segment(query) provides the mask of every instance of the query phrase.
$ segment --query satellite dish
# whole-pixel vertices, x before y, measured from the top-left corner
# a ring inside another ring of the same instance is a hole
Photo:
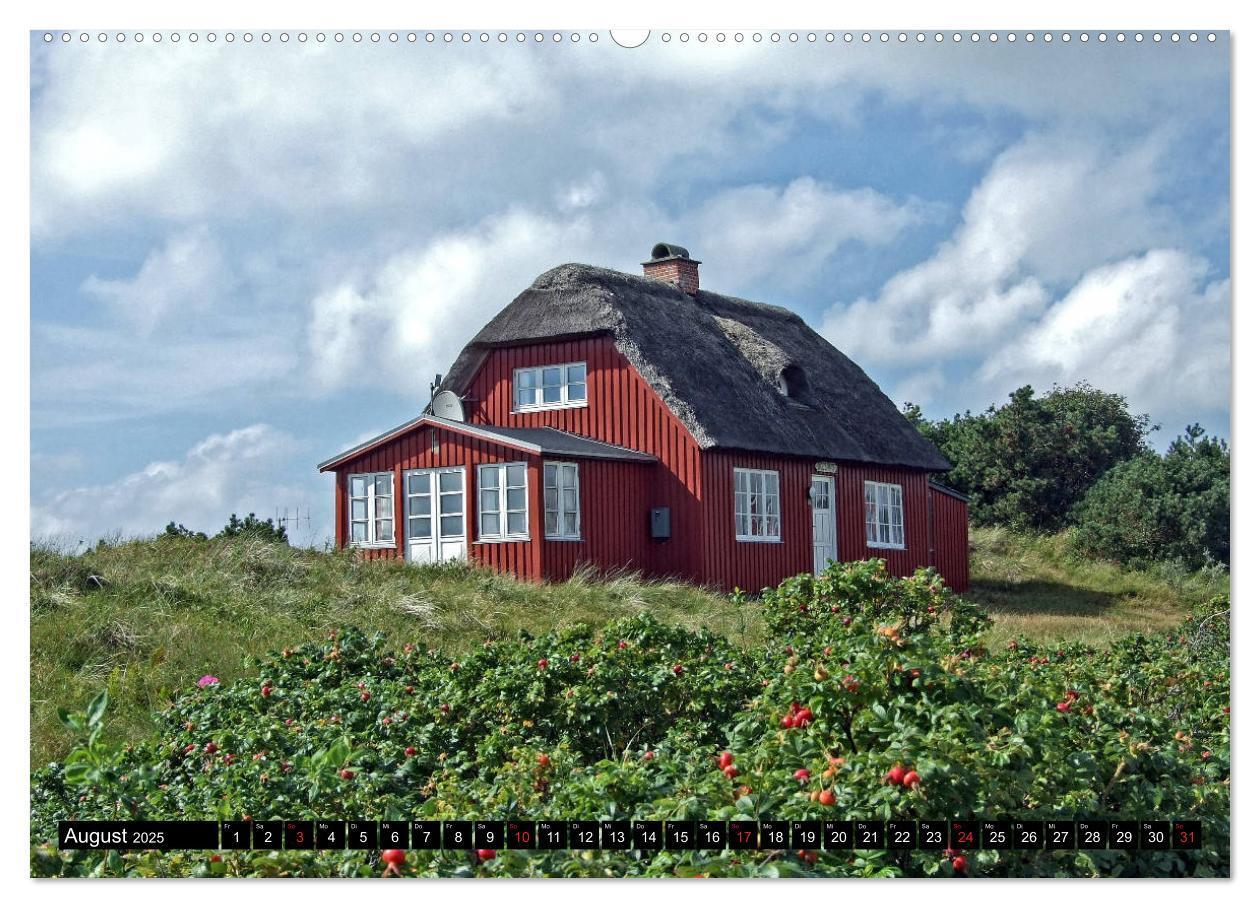
[[[443,390],[434,396],[432,403],[432,413],[436,417],[452,421],[461,422],[465,421],[463,405],[459,396],[449,390]]]

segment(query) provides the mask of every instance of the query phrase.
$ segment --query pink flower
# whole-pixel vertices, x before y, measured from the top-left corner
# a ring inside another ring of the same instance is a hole
[[[204,688],[211,685],[215,685],[219,683],[219,679],[211,675],[205,675],[199,679],[197,683],[200,688]]]

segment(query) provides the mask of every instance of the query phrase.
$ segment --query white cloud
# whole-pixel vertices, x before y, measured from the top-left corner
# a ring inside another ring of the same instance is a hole
[[[129,44],[124,46],[36,49],[40,83],[32,113],[32,233],[41,239],[142,215],[178,221],[237,216],[252,211],[306,212],[374,200],[397,191],[399,179],[418,176],[413,157],[453,134],[469,133],[469,122],[518,122],[547,102],[539,87],[545,71],[527,56],[501,53],[486,57],[444,55],[440,63],[417,56],[415,48],[202,45],[192,53],[177,45]]]
[[[1044,390],[1054,383],[1069,384],[1085,378],[1099,388],[1125,394],[1137,410],[1154,414],[1159,419],[1189,420],[1228,401],[1230,377],[1229,292],[1227,280],[1204,283],[1210,270],[1205,260],[1176,249],[1159,249],[1090,270],[1065,296],[1049,307],[1030,331],[993,353],[979,370],[979,379],[991,388],[1008,390],[1026,382]]]
[[[558,194],[556,202],[558,210],[569,211],[591,207],[606,198],[608,191],[608,182],[602,172],[595,171],[585,179],[570,183]]]
[[[395,254],[369,273],[343,280],[312,299],[308,338],[315,385],[323,390],[348,385],[390,388],[400,393],[414,393],[419,401],[434,373],[447,369],[456,354],[482,324],[530,284],[540,271],[540,264],[582,259],[593,247],[590,224],[581,216],[566,221],[519,210],[490,218],[471,230],[442,236],[425,245]]]
[[[127,535],[153,535],[172,520],[195,529],[213,532],[222,526],[232,511],[242,515],[251,511],[269,517],[274,506],[309,500],[309,491],[273,478],[284,475],[296,444],[289,436],[263,423],[210,436],[192,447],[180,460],[154,461],[142,469],[105,484],[68,489],[31,504],[31,536],[91,540],[96,536],[118,532]]]
[[[1036,320],[1053,298],[1053,284],[1077,278],[1084,270],[1108,259],[1143,250],[1176,234],[1158,203],[1160,142],[1153,139],[1114,152],[1082,135],[1033,136],[1001,154],[967,201],[957,230],[931,257],[889,278],[876,296],[833,306],[824,318],[823,333],[861,362],[902,365],[956,358],[987,350]]]
[[[1045,123],[1158,123],[1200,114],[1213,84],[1227,85],[1226,47],[995,47],[771,46],[768,42],[685,47],[654,42],[631,54],[603,43],[552,48],[481,46],[459,47],[203,44],[196,48],[129,42],[123,46],[33,47],[32,162],[32,230],[40,242],[142,217],[184,222],[270,213],[301,216],[368,208],[418,212],[497,195],[537,203],[570,175],[596,168],[615,184],[641,192],[688,175],[706,177],[789,135],[805,119],[852,126],[865,99],[874,93],[920,107],[930,120],[945,118],[960,102],[990,113],[1014,111]],[[1113,72],[1115,55],[1132,53],[1122,79]],[[465,187],[459,199],[449,195],[453,184]]]
[[[42,277],[32,297],[32,410],[35,423],[76,432],[85,422],[165,412],[250,411],[336,388],[385,388],[423,399],[432,373],[444,369],[473,332],[546,267],[575,259],[634,271],[653,240],[684,242],[702,259],[705,287],[775,299],[771,287],[807,284],[854,243],[876,249],[871,268],[894,257],[912,228],[940,210],[912,199],[803,176],[880,170],[879,150],[858,152],[855,170],[825,160],[834,150],[902,140],[887,118],[906,104],[906,131],[961,124],[936,144],[953,146],[954,161],[985,159],[996,136],[1018,126],[1039,132],[998,157],[966,207],[956,232],[928,258],[862,299],[829,313],[825,332],[864,366],[926,368],[922,375],[897,375],[906,391],[956,394],[958,374],[986,356],[998,381],[1004,344],[1037,327],[1084,274],[1157,248],[1204,249],[1229,230],[1222,201],[1206,234],[1187,239],[1198,213],[1173,222],[1154,200],[1171,196],[1188,207],[1223,198],[1193,182],[1203,176],[1169,138],[1115,148],[1093,138],[1140,135],[1168,121],[1185,137],[1211,118],[1228,85],[1227,40],[1210,47],[933,47],[650,44],[631,54],[610,46],[480,47],[152,44],[48,48],[32,47],[31,207],[33,248],[45,273],[135,247],[136,236],[169,235],[127,278],[89,277],[83,292],[105,303],[85,318]],[[954,190],[952,162],[926,178],[924,192]],[[1160,156],[1167,146],[1190,177],[1183,188]],[[1039,367],[1046,376],[1071,370],[1048,361]],[[875,129],[863,132],[866,111],[875,110]]]
[[[216,242],[204,226],[172,236],[163,247],[150,253],[134,276],[128,279],[102,279],[93,273],[82,284],[82,291],[105,302],[122,318],[147,334],[169,315],[177,311],[184,317],[191,312],[204,311],[228,293],[230,280],[226,263]]]
[[[487,218],[473,228],[444,234],[332,282],[311,301],[308,340],[314,386],[321,390],[379,384],[420,397],[434,372],[445,370],[476,331],[547,268],[566,262],[584,262],[637,272],[653,240],[678,237],[703,237],[704,247],[691,250],[704,260],[703,286],[735,293],[753,279],[772,276],[782,285],[806,284],[844,244],[884,245],[922,218],[927,206],[915,201],[902,205],[870,189],[839,190],[803,177],[781,188],[765,185],[732,188],[718,193],[698,208],[669,219],[647,204],[602,205],[597,216],[585,206],[565,206],[557,213],[516,208]]]
[[[715,276],[722,287],[737,288],[770,276],[780,285],[793,286],[804,284],[815,278],[819,268],[847,242],[877,247],[889,243],[908,228],[924,221],[931,208],[915,199],[903,204],[871,189],[837,189],[809,177],[800,177],[784,186],[750,185],[722,190],[705,201],[695,213],[684,213],[682,235],[703,237],[707,251],[703,251],[706,273]]]

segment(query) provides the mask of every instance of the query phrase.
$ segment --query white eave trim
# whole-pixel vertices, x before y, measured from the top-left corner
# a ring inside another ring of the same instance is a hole
[[[497,433],[483,426],[440,418],[430,414],[426,414],[386,432],[336,456],[316,466],[319,472],[326,472],[359,455],[410,431],[427,426],[445,429],[486,440],[502,446],[533,454],[542,454],[542,447]]]

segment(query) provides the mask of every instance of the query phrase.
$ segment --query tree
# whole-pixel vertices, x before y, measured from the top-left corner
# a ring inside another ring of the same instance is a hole
[[[1113,468],[1098,481],[1073,511],[1072,545],[1080,553],[1127,563],[1178,560],[1195,569],[1213,562],[1230,563],[1230,459],[1227,443],[1207,435],[1197,423],[1173,441],[1164,457],[1149,452]]]
[[[216,538],[226,538],[249,537],[267,541],[288,543],[287,528],[282,525],[276,526],[270,518],[264,520],[257,518],[255,514],[251,511],[243,521],[234,512],[230,517],[229,521],[221,531],[217,534]]]
[[[167,537],[200,541],[206,541],[208,537],[205,533],[191,530],[186,527],[182,524],[177,524],[171,520],[165,527],[164,534]]]
[[[991,406],[981,414],[966,413],[938,421],[926,420],[918,407],[907,403],[904,413],[955,465],[943,480],[971,497],[971,518],[981,524],[1003,524],[1022,529],[1057,530],[1064,525],[1072,508],[1106,471],[1149,450],[1145,439],[1152,429],[1147,416],[1131,414],[1124,396],[1102,392],[1084,382],[1070,387],[1057,386],[1039,399],[1030,385],[1014,391],[1002,407]]]

